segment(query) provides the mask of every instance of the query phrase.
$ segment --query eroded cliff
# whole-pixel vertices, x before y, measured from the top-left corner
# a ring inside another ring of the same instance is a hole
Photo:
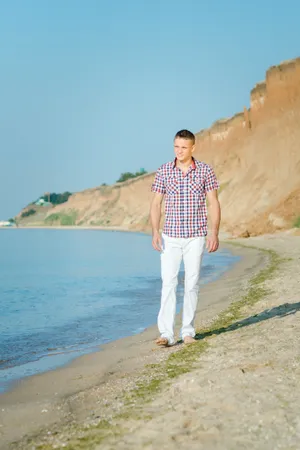
[[[212,164],[221,182],[220,197],[222,208],[222,229],[237,235],[253,235],[291,227],[296,217],[300,215],[300,57],[270,68],[267,72],[265,81],[257,84],[250,93],[250,106],[231,118],[215,122],[210,128],[199,132],[196,136],[196,158]],[[72,216],[76,225],[90,225],[113,226],[137,230],[146,230],[149,226],[148,215],[151,195],[150,188],[154,174],[148,174],[137,179],[109,187],[97,187],[72,195],[67,202],[46,212],[46,224],[60,224],[62,216]]]

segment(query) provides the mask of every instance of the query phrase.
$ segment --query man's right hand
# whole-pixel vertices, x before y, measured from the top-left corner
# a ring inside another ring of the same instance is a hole
[[[159,233],[160,232],[154,232],[152,238],[152,245],[154,249],[161,252],[162,250],[162,239]]]

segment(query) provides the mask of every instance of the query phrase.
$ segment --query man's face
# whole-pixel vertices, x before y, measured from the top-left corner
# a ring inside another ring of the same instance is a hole
[[[174,149],[175,155],[179,162],[184,162],[190,160],[194,151],[195,146],[194,145],[192,140],[178,137],[174,139]]]

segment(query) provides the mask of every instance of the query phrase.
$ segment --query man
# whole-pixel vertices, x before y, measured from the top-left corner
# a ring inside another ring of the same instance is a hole
[[[161,252],[161,266],[162,282],[161,305],[158,317],[158,325],[160,336],[155,343],[161,346],[169,346],[174,344],[174,325],[176,309],[176,290],[180,265],[183,257],[185,272],[185,283],[183,313],[181,334],[184,344],[190,344],[195,342],[195,337],[194,321],[198,298],[200,269],[207,233],[207,218],[206,197],[210,206],[211,229],[206,241],[206,247],[209,253],[217,250],[219,245],[218,235],[220,222],[220,207],[217,194],[219,184],[212,168],[207,164],[194,159],[192,155],[195,149],[195,136],[189,130],[181,130],[175,135],[174,142],[175,160],[163,165],[157,170],[151,190],[154,194],[150,212],[153,239],[152,244],[154,249]],[[162,238],[160,232],[161,206],[165,195],[165,221]]]

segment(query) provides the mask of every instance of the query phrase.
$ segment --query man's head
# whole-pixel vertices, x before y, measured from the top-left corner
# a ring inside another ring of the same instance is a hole
[[[187,130],[181,130],[176,133],[174,140],[174,150],[176,157],[178,161],[183,163],[189,161],[195,149],[195,137],[193,133]]]

